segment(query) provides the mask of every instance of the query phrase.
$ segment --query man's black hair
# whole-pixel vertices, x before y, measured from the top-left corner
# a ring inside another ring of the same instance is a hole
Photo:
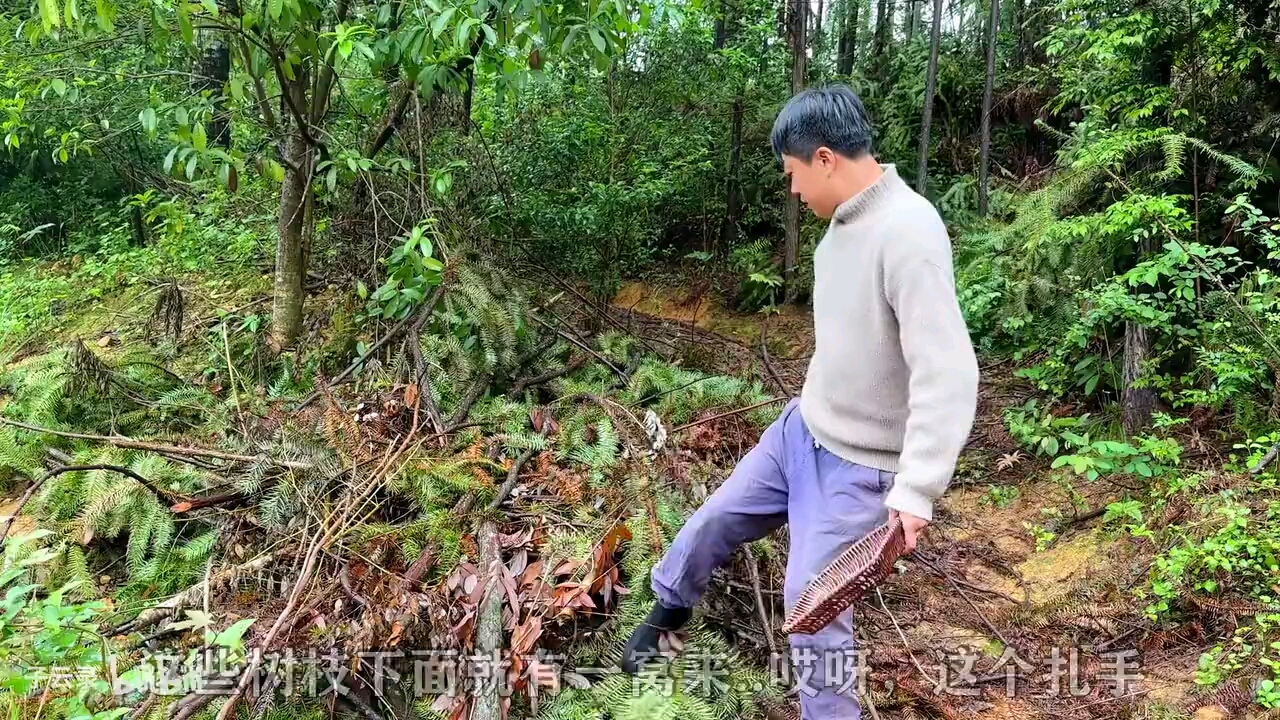
[[[850,88],[838,83],[819,88],[806,89],[792,98],[780,112],[773,127],[770,140],[774,154],[780,159],[785,154],[809,162],[818,148],[825,146],[850,158],[855,158],[870,151],[872,131],[862,102]]]

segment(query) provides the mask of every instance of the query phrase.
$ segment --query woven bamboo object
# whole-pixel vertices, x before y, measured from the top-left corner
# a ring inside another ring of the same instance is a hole
[[[813,634],[826,626],[865,593],[892,573],[895,562],[905,550],[905,536],[900,520],[895,517],[852,544],[836,558],[806,587],[785,619],[782,632],[789,634]]]

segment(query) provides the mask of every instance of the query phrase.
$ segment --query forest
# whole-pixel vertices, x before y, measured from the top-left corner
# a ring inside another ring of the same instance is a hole
[[[718,572],[687,631],[665,637],[666,663],[635,677],[617,670],[624,642],[654,601],[648,574],[685,522],[801,389],[812,348],[813,250],[828,227],[793,196],[768,139],[777,113],[801,89],[843,82],[861,97],[875,129],[872,151],[937,207],[950,233],[959,301],[982,368],[977,419],[926,540],[853,608],[859,651],[856,687],[864,718],[1280,719],[1280,1],[1261,0],[36,0],[0,4],[0,709],[11,720],[482,720],[799,719],[797,680],[783,629],[787,529],[743,546]]]

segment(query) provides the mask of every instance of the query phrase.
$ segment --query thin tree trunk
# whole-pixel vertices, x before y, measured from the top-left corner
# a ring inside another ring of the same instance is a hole
[[[931,35],[931,46],[926,81],[920,140],[918,169],[916,181],[916,191],[924,195],[927,185],[928,152],[934,99],[936,85],[940,41],[940,31],[943,1],[934,0]]]
[[[812,36],[816,48],[822,44],[823,22],[825,11],[824,0],[818,0],[818,4],[816,12],[814,15],[814,29]]]
[[[876,71],[883,80],[885,72],[886,56],[889,44],[889,36],[891,29],[891,23],[890,18],[894,10],[893,0],[879,0],[876,27],[873,40],[873,60]]]
[[[988,212],[989,196],[989,176],[991,133],[991,118],[999,19],[999,0],[990,0],[990,10],[987,31],[986,68],[981,122],[980,157],[978,192],[978,208],[980,215],[986,216]]]
[[[786,233],[784,249],[784,302],[791,303],[797,298],[799,289],[796,274],[798,259],[800,232],[800,205],[799,196],[790,192],[789,186],[786,213]],[[806,22],[808,14],[808,0],[792,0],[791,20],[792,62],[791,85],[792,95],[798,94],[804,88],[806,68]]]
[[[726,211],[720,234],[719,249],[727,249],[731,247],[736,234],[737,223],[740,210],[740,172],[743,114],[743,97],[740,92],[735,98],[732,111],[730,152],[726,183]]]
[[[851,75],[856,56],[856,49],[858,25],[858,10],[862,0],[846,0],[846,5],[842,25],[837,62],[837,75],[846,76]]]
[[[1147,328],[1132,322],[1126,322],[1125,327],[1124,364],[1122,373],[1123,389],[1122,403],[1123,407],[1123,426],[1126,434],[1131,436],[1136,434],[1149,425],[1156,406],[1157,399],[1154,389],[1149,387],[1133,387],[1144,375],[1144,365],[1150,357],[1152,349],[1152,338]]]
[[[1015,66],[1022,67],[1026,61],[1025,42],[1025,7],[1027,0],[1016,0],[1014,19],[1016,36],[1015,53]]]
[[[198,42],[201,49],[192,80],[192,90],[198,93],[208,92],[212,108],[212,116],[206,130],[209,145],[225,148],[230,148],[229,114],[226,109],[223,93],[223,89],[228,81],[230,68],[230,48],[226,32],[203,25],[199,31]],[[217,4],[221,14],[240,15],[237,0],[220,0]]]
[[[286,152],[291,167],[286,166],[284,181],[282,185],[278,223],[278,239],[273,299],[273,339],[277,348],[282,350],[293,347],[301,333],[304,293],[305,265],[304,232],[306,220],[305,206],[310,186],[309,180],[310,152],[305,139],[296,125],[289,137]]]

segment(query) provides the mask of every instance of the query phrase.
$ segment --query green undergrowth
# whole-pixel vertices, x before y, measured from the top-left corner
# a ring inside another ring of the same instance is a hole
[[[573,662],[582,666],[615,664],[626,634],[642,619],[652,599],[647,580],[658,546],[668,546],[692,507],[685,489],[666,480],[647,451],[657,425],[667,430],[709,412],[757,404],[770,397],[758,382],[682,369],[647,354],[634,339],[613,332],[594,338],[591,362],[516,397],[506,390],[516,378],[560,369],[582,350],[561,339],[546,343],[543,328],[530,320],[530,300],[504,271],[463,252],[450,263],[451,284],[414,348],[394,342],[382,353],[365,355],[352,383],[335,393],[342,410],[321,398],[312,414],[293,412],[295,402],[315,389],[322,369],[330,376],[376,329],[335,311],[318,346],[276,356],[266,348],[263,317],[250,311],[210,318],[186,314],[172,333],[173,307],[211,287],[229,293],[242,269],[187,275],[175,285],[167,282],[173,244],[125,252],[137,261],[102,278],[99,296],[67,308],[79,322],[54,330],[58,316],[28,322],[10,318],[9,329],[39,341],[12,345],[0,370],[0,414],[11,420],[53,430],[213,448],[255,460],[201,468],[157,453],[0,425],[0,486],[17,488],[46,471],[50,450],[69,456],[74,464],[121,467],[62,473],[44,482],[24,508],[40,528],[31,542],[13,548],[4,566],[45,588],[63,587],[58,601],[111,625],[200,582],[207,571],[244,561],[229,552],[239,541],[213,516],[177,515],[170,507],[179,499],[236,491],[250,498],[253,523],[270,537],[288,537],[310,521],[311,508],[343,491],[342,472],[365,453],[350,407],[402,399],[420,357],[431,381],[419,391],[448,419],[479,381],[493,380],[446,448],[425,447],[379,490],[379,511],[343,539],[343,547],[357,554],[390,540],[406,565],[430,547],[437,553],[427,583],[446,578],[464,554],[473,519],[452,512],[466,494],[481,508],[491,500],[503,462],[530,450],[550,458],[559,473],[552,487],[561,498],[530,510],[564,514],[573,524],[549,533],[536,550],[547,563],[586,558],[620,514],[632,536],[619,549],[623,582],[630,588],[599,632],[571,646]],[[704,697],[693,687],[665,696],[650,691],[634,697],[618,677],[605,677],[588,689],[572,689],[544,709],[547,717],[744,717],[753,714],[752,697],[766,685],[757,670],[736,656],[712,628],[695,624],[688,648],[690,658],[712,654],[728,663],[727,687]],[[43,274],[51,286],[71,285],[98,260],[81,258],[64,266],[30,264],[12,272]],[[559,430],[547,438],[532,430],[530,417],[549,411]],[[775,416],[778,408],[766,406],[742,415],[761,428]],[[5,280],[6,298],[33,292],[19,280]],[[496,442],[498,464],[478,450]],[[36,642],[36,637],[17,630],[13,643]],[[89,640],[68,641],[68,651],[82,652]],[[282,462],[305,463],[307,470],[287,470]],[[205,235],[189,227],[174,238]],[[624,382],[610,366],[631,370]]]
[[[1151,561],[1143,581],[1132,589],[1131,598],[1154,629],[1168,629],[1225,612],[1238,618],[1235,626],[1214,637],[1202,656],[1194,681],[1211,689],[1242,680],[1249,682],[1254,700],[1267,709],[1280,706],[1274,687],[1280,682],[1280,502],[1280,476],[1274,466],[1260,473],[1249,473],[1279,438],[1274,432],[1237,443],[1221,468],[1193,468],[1183,461],[1185,436],[1175,434],[1188,420],[1159,414],[1149,433],[1127,438],[1090,415],[1056,417],[1033,401],[1005,411],[1006,429],[1028,452],[1048,458],[1056,479],[1067,492],[1069,507],[1042,507],[1043,523],[1024,523],[1040,550],[1057,541],[1063,520],[1090,510],[1078,483],[1107,483],[1117,496],[1105,505],[1101,521],[1112,543],[1129,539],[1145,549]]]

